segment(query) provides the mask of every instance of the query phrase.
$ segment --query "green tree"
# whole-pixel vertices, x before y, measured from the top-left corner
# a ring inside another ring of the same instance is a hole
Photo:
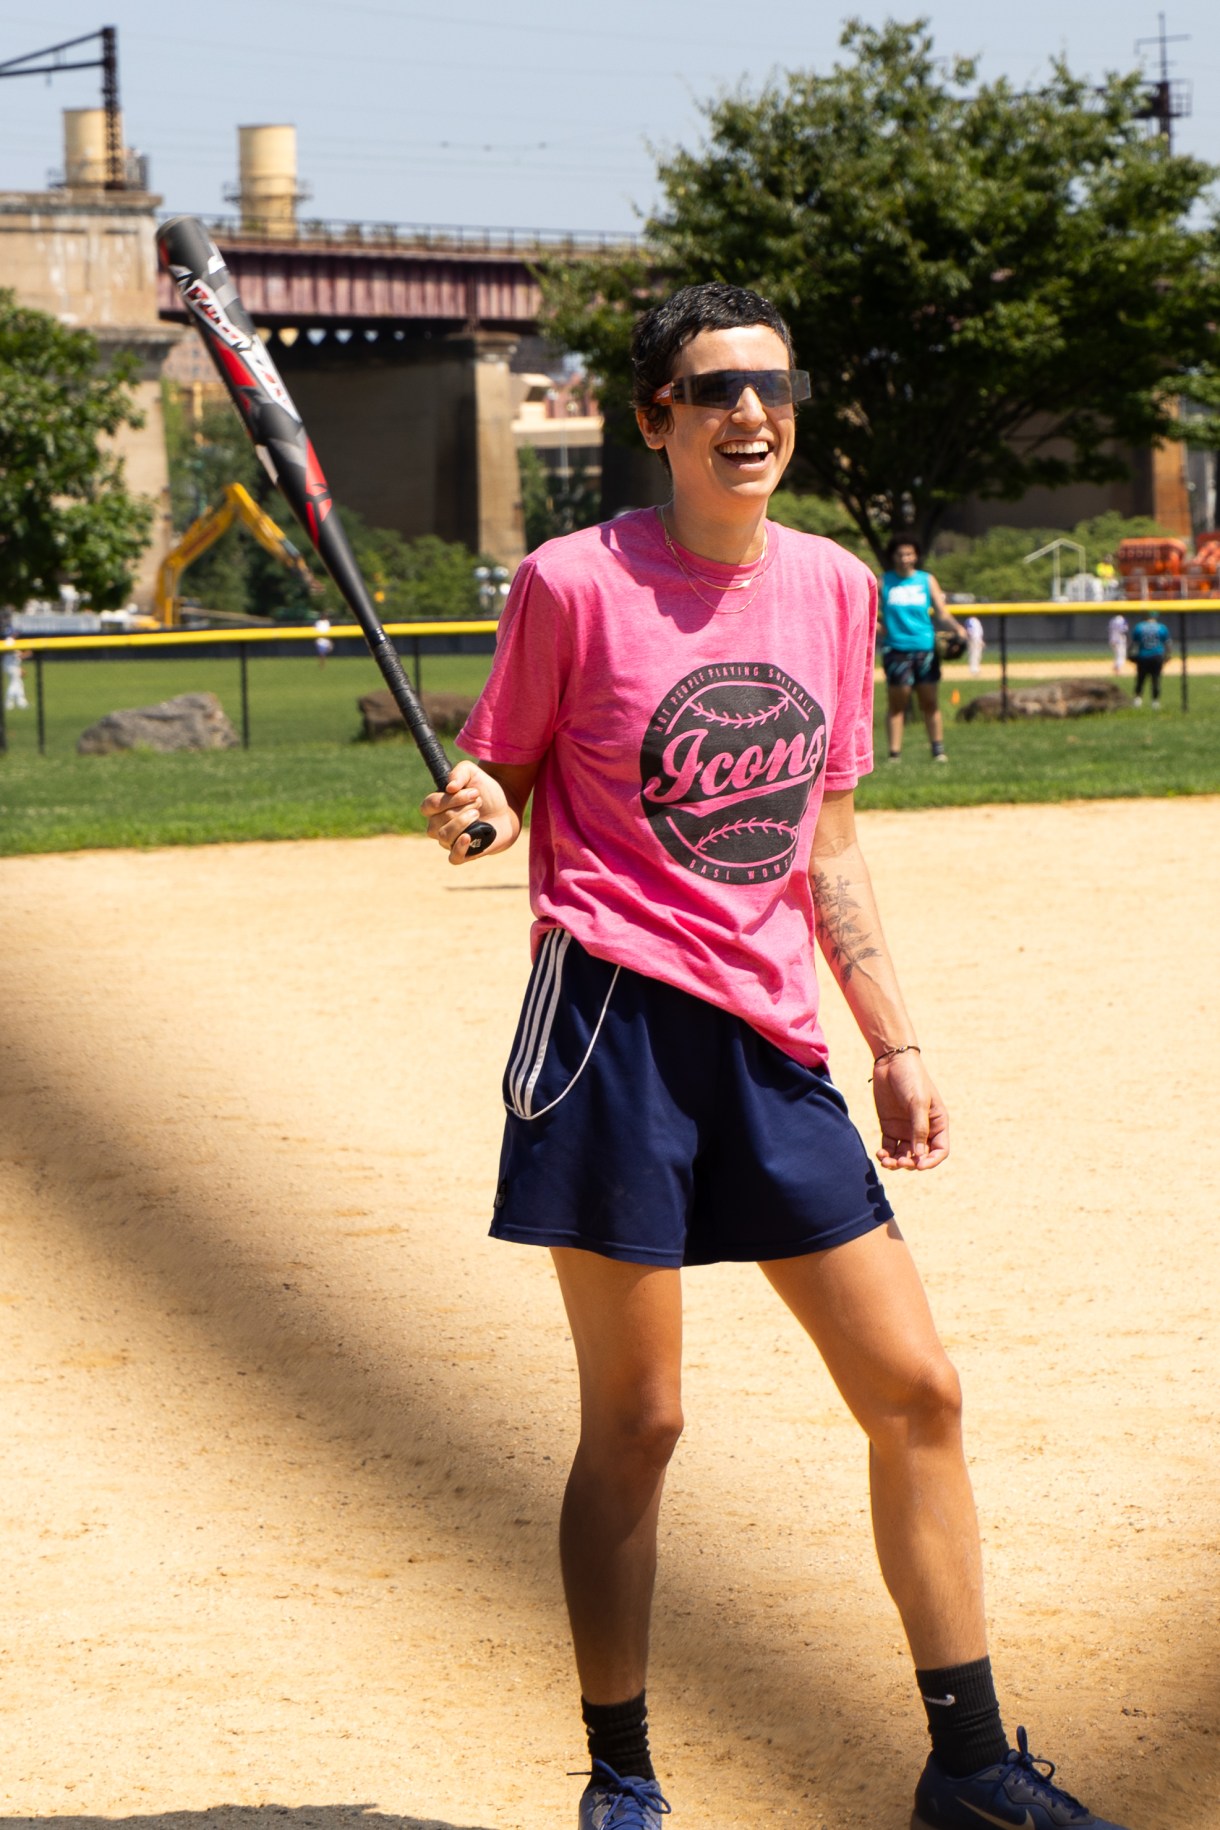
[[[867,563],[872,563],[873,556],[867,540],[840,503],[817,496],[781,489],[772,496],[769,512],[772,519],[784,525],[834,540]]]
[[[531,551],[554,536],[553,516],[545,464],[532,446],[522,446],[517,452],[526,550]]]
[[[172,522],[175,533],[180,535],[202,514],[220,505],[226,486],[239,481],[259,501],[264,483],[273,495],[273,487],[258,461],[243,426],[227,399],[202,398],[197,409],[189,392],[167,383],[163,388]],[[255,559],[265,557],[244,528],[235,524],[182,575],[182,594],[212,609],[228,613],[270,613],[271,602],[255,611],[255,578],[265,575]],[[291,588],[289,577],[280,571],[286,587]],[[268,510],[279,521],[274,502]]]
[[[494,565],[494,561],[482,560],[459,542],[446,542],[435,535],[426,535],[402,543],[405,549],[402,567],[395,581],[403,606],[403,620],[447,620],[478,619],[483,615],[474,568],[480,563]]]
[[[355,512],[342,508],[338,509],[361,573],[374,597],[382,622],[476,620],[482,617],[475,567],[480,564],[494,565],[494,560],[482,559],[461,544],[430,535],[408,540],[394,530],[371,527]],[[315,602],[313,613],[346,620],[348,613],[334,585],[328,582],[324,596]]]
[[[227,398],[202,396],[197,407],[189,390],[166,382],[162,390],[170,480],[171,516],[175,533],[182,533],[200,515],[219,504],[226,486],[237,481],[253,494],[260,477],[265,477],[242,423]]]
[[[586,466],[577,462],[566,475],[552,471],[534,447],[526,445],[519,448],[518,455],[526,548],[532,550],[546,541],[596,523],[600,513],[600,489]]]
[[[1141,118],[1144,96],[1137,76],[1109,76],[1099,88],[1073,75],[1060,60],[1036,92],[979,82],[973,60],[936,58],[925,21],[870,27],[853,21],[842,35],[847,58],[827,74],[792,73],[756,94],[725,95],[706,106],[706,144],[663,160],[658,170],[665,204],[648,226],[652,262],[592,263],[547,276],[555,336],[587,357],[610,402],[627,398],[629,317],[647,296],[679,284],[719,279],[760,289],[785,312],[813,378],[813,399],[799,412],[797,454],[817,494],[838,499],[878,555],[892,526],[910,524],[927,547],[951,505],[969,495],[1015,500],[1032,486],[1105,481],[1126,474],[1120,449],[1185,435],[1172,410],[1179,391],[1209,399],[1215,321],[1220,315],[1216,228],[1193,219],[1215,173],[1200,161],[1169,153]],[[1215,418],[1188,428],[1198,442],[1220,442]]]
[[[53,315],[19,306],[12,291],[0,289],[0,603],[19,607],[30,597],[54,595],[60,583],[71,583],[99,609],[122,604],[130,594],[133,569],[150,537],[154,508],[149,500],[131,495],[124,485],[122,461],[105,442],[123,427],[142,424],[130,387],[136,372],[135,357],[121,357],[103,369],[95,337],[63,326]]]
[[[1093,572],[1098,562],[1114,554],[1121,539],[1163,536],[1167,531],[1147,517],[1125,519],[1112,513],[1080,523],[1073,529],[994,527],[975,539],[949,535],[926,562],[947,594],[970,594],[981,602],[1012,602],[1050,600],[1055,570],[1051,555],[1028,563],[1026,556],[1065,536],[1084,548],[1084,570]],[[1078,569],[1078,555],[1069,549],[1060,554],[1060,578],[1065,583]]]

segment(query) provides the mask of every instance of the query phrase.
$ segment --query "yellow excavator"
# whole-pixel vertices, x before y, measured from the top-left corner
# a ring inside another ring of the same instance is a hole
[[[270,516],[260,508],[240,482],[227,485],[222,502],[193,521],[162,562],[157,577],[154,606],[160,627],[173,628],[180,626],[179,583],[182,573],[225,533],[238,518],[266,551],[285,565],[313,595],[324,589],[296,548]]]

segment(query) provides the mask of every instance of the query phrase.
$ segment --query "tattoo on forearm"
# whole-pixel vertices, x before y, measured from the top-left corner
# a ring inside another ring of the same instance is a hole
[[[881,949],[869,944],[870,936],[858,920],[860,905],[852,896],[848,881],[839,875],[832,884],[827,872],[818,871],[813,876],[813,891],[816,922],[824,948],[841,983],[847,985],[854,971],[859,970],[865,978],[872,978],[860,962],[881,956]]]

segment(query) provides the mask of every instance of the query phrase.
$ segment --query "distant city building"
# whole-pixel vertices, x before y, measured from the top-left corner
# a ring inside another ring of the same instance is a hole
[[[603,420],[590,379],[584,373],[570,373],[571,358],[552,355],[549,370],[540,366],[518,371],[517,361],[537,361],[539,352],[534,340],[529,340],[514,360],[511,383],[514,405],[512,433],[516,448],[532,447],[555,478],[568,483],[577,472],[595,486],[600,480]]]

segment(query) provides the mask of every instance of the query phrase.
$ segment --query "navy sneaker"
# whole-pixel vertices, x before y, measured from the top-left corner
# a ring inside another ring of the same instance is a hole
[[[581,1797],[578,1830],[660,1830],[661,1817],[672,1810],[662,1795],[657,1781],[631,1777],[621,1777],[602,1761],[594,1759],[591,1780]]]
[[[931,1755],[916,1788],[911,1830],[979,1830],[990,1824],[1003,1830],[1124,1830],[1121,1826],[1097,1817],[1070,1794],[1051,1783],[1055,1768],[1051,1762],[1030,1756],[1025,1728],[1017,1728],[1018,1749],[1009,1751],[1004,1762],[963,1777],[948,1776]]]

